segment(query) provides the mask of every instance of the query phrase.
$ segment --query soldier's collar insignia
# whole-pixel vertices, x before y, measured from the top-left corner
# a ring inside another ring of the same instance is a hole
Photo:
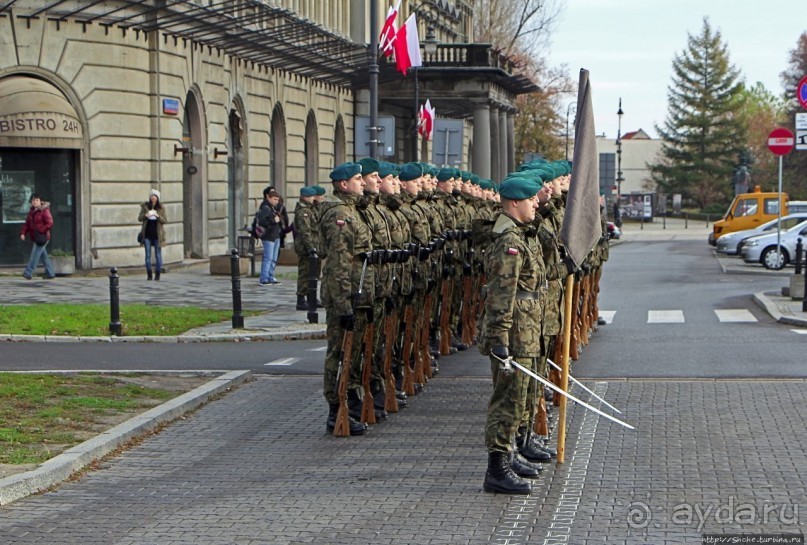
[[[510,247],[506,251],[507,254],[512,255],[518,255],[519,252],[518,249]]]
[[[340,226],[340,227],[345,225],[345,221],[341,219],[337,219],[339,220],[336,220],[336,225]]]

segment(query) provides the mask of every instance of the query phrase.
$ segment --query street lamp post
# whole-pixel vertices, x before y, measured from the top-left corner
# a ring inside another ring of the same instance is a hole
[[[411,146],[412,144],[412,161],[417,163],[419,159],[418,140],[419,90],[418,67],[413,65],[412,70],[414,77],[414,113],[412,135]],[[430,19],[428,23],[426,38],[423,43],[425,55],[434,55],[437,50],[437,46],[439,42],[436,38],[435,33],[435,29]]]
[[[621,190],[621,184],[624,180],[622,176],[621,164],[622,154],[621,121],[623,114],[622,105],[620,96],[619,103],[619,107],[617,112],[618,118],[618,130],[616,142],[617,154],[617,176],[616,180],[617,186],[617,194],[616,201],[614,204],[614,223],[620,227],[622,226],[620,210]]]

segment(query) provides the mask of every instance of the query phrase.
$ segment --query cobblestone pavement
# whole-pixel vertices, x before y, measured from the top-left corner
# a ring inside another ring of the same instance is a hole
[[[319,377],[262,377],[209,405],[117,457],[101,462],[101,468],[47,493],[0,507],[0,535],[4,544],[228,545],[325,543],[356,544],[601,543],[606,535],[608,542],[630,545],[699,543],[702,532],[758,533],[789,532],[800,529],[799,507],[807,505],[807,477],[802,470],[807,439],[805,430],[804,381],[617,381],[588,384],[619,407],[628,407],[625,417],[638,428],[634,433],[577,408],[570,411],[566,465],[548,467],[531,497],[494,496],[480,491],[485,465],[482,433],[489,382],[483,379],[437,377],[403,412],[372,428],[368,436],[338,440],[324,433],[325,410]]]

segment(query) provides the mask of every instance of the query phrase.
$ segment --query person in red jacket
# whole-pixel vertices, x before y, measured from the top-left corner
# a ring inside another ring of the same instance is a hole
[[[23,273],[23,277],[29,280],[41,260],[45,269],[45,279],[54,279],[55,274],[47,253],[46,247],[51,237],[51,229],[53,225],[53,220],[50,210],[50,203],[42,201],[38,194],[33,194],[30,199],[31,207],[21,230],[20,239],[24,242],[27,234],[33,244],[30,259]]]

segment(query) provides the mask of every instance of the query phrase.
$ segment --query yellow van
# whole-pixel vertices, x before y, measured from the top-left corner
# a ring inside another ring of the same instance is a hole
[[[780,201],[779,194],[775,192],[762,192],[757,185],[753,193],[738,194],[731,204],[721,220],[714,222],[713,229],[708,238],[709,244],[715,245],[718,237],[732,232],[754,228],[778,216]],[[783,216],[789,213],[788,204],[788,195],[782,192],[781,197],[782,212]]]

